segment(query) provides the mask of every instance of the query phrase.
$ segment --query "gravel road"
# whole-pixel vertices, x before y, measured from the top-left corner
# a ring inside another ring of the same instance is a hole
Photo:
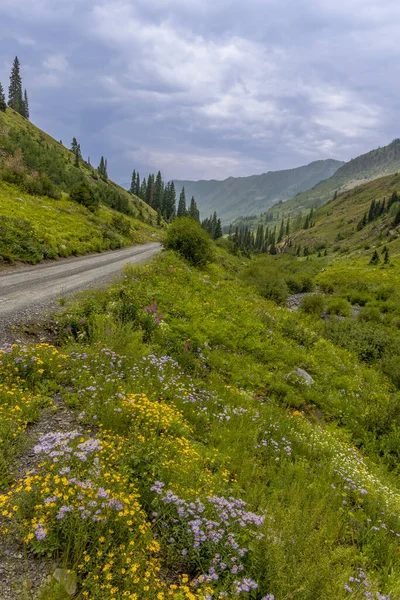
[[[56,307],[58,298],[64,298],[73,293],[111,280],[118,274],[126,263],[137,264],[147,262],[160,251],[161,245],[157,243],[150,243],[141,245],[95,255],[67,259],[56,262],[21,268],[9,271],[0,272],[0,342],[7,341],[7,332],[10,326],[16,323],[27,322],[32,322],[46,311]]]

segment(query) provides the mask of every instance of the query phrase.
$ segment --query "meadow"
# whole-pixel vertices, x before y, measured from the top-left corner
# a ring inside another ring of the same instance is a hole
[[[378,364],[363,360],[350,344],[337,339],[326,327],[358,317],[332,318],[330,323],[314,310],[287,311],[284,295],[274,299],[270,284],[256,287],[258,262],[233,256],[218,247],[214,263],[196,269],[170,250],[156,257],[150,265],[126,268],[122,279],[103,293],[92,292],[69,306],[59,318],[60,347],[12,345],[1,350],[1,405],[8,418],[1,421],[1,516],[5,535],[22,539],[28,550],[53,558],[77,580],[77,597],[103,600],[239,598],[287,600],[400,598],[400,490],[397,470],[400,392]],[[305,259],[265,257],[270,280],[274,268],[281,273],[288,293],[302,289],[312,293],[317,284],[324,298],[344,300],[353,279],[348,266]],[[52,397],[57,391],[76,416],[76,426],[69,431],[48,433],[37,442],[34,451],[41,459],[37,470],[14,482],[9,464],[18,459],[29,424],[53,406]],[[69,598],[64,586],[51,580],[41,592],[42,600]],[[382,285],[382,270],[371,276],[371,286]],[[322,289],[327,281],[333,281],[334,289]],[[359,281],[366,279],[360,262]]]

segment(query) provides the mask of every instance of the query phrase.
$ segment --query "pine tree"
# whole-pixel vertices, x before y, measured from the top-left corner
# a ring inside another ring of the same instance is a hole
[[[5,112],[7,107],[6,101],[3,88],[1,82],[0,84],[0,110],[1,112]]]
[[[166,203],[164,208],[166,221],[171,221],[176,215],[176,193],[174,183],[175,182],[171,181],[168,186],[168,190],[167,194]]]
[[[152,205],[155,210],[157,211],[161,211],[162,206],[162,202],[164,187],[164,183],[162,179],[162,176],[160,171],[158,171],[157,176],[155,181],[154,190],[153,201]]]
[[[141,185],[140,176],[138,171],[136,181],[136,192],[135,192],[138,197],[140,197]]]
[[[285,231],[284,224],[284,220],[283,218],[281,222],[280,231],[278,237],[278,243],[282,241],[284,237]]]
[[[198,222],[200,222],[200,214],[194,197],[192,196],[189,210],[188,215],[189,216],[193,219]]]
[[[144,176],[140,189],[140,198],[144,201],[146,201],[147,193],[147,182],[145,177]]]
[[[223,233],[222,234],[222,229],[221,220],[219,219],[217,219],[216,227],[214,233],[214,239],[216,240],[222,237]]]
[[[137,182],[136,175],[136,170],[133,170],[132,177],[131,181],[130,190],[129,190],[131,194],[137,194],[136,190],[137,190],[136,186]]]
[[[30,115],[28,98],[27,91],[25,88],[24,95],[24,101],[23,99],[24,107],[24,116],[29,120]]]
[[[287,221],[286,228],[286,233],[285,231],[286,236],[289,236],[290,232],[290,216]]]
[[[395,217],[393,224],[395,226],[396,226],[400,225],[400,209],[399,209],[396,214]]]
[[[384,252],[384,264],[388,264],[389,262],[389,252],[387,247],[385,245]]]
[[[185,193],[185,189],[183,186],[180,196],[178,206],[177,215],[178,217],[182,217],[187,216],[186,197]]]
[[[9,92],[8,105],[13,109],[20,114],[24,116],[24,103],[22,91],[22,82],[20,74],[20,65],[17,55],[14,60],[12,69],[10,77]]]
[[[375,265],[379,264],[380,261],[379,256],[377,250],[375,250],[372,256],[369,264],[371,265]]]

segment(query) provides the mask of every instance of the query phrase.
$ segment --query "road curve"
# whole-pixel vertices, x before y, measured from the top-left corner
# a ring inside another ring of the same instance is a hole
[[[95,255],[73,258],[10,271],[0,272],[0,330],[13,322],[39,314],[55,302],[57,298],[64,297],[72,293],[107,281],[119,273],[125,264],[137,264],[147,262],[160,251],[161,245],[157,243],[149,243],[144,245],[140,245]]]

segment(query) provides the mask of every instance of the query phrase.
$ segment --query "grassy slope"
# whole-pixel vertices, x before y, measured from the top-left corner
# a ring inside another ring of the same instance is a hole
[[[388,244],[392,253],[399,253],[400,247],[399,232],[393,229],[392,225],[394,214],[399,207],[394,204],[391,212],[374,221],[359,231],[357,231],[357,225],[369,208],[372,200],[378,200],[389,199],[393,192],[400,190],[400,175],[396,174],[378,179],[341,194],[336,198],[319,209],[315,221],[315,226],[307,230],[300,230],[292,234],[291,238],[294,245],[300,244],[311,249],[322,246],[342,252],[362,252],[370,247]]]
[[[394,140],[390,145],[374,150],[346,163],[335,172],[333,176],[317,184],[313,188],[299,194],[286,202],[280,203],[268,210],[268,215],[279,221],[283,217],[293,217],[300,213],[308,212],[311,208],[323,205],[334,197],[335,192],[340,193],[387,175],[394,174],[400,171],[400,140]],[[266,212],[261,215],[243,223],[255,228],[261,223],[265,223]],[[239,218],[238,223],[242,222]]]
[[[99,182],[94,168],[82,161],[79,172],[95,186],[102,185],[107,190],[116,191],[124,197],[130,207],[132,216],[123,215],[103,204],[95,213],[69,200],[67,189],[62,185],[62,198],[57,200],[44,196],[32,195],[25,192],[20,187],[0,180],[0,261],[21,260],[34,263],[44,258],[53,258],[98,251],[151,240],[157,235],[153,226],[156,222],[156,216],[153,210],[140,200],[109,180],[107,183]],[[8,109],[6,113],[0,113],[0,162],[7,157],[8,141],[11,132],[26,132],[35,147],[46,146],[55,152],[58,160],[65,166],[66,172],[74,170],[72,156],[70,151],[15,112]]]
[[[257,582],[258,590],[238,596],[259,600],[272,593],[277,600],[338,600],[366,598],[365,592],[390,594],[391,600],[400,599],[400,557],[398,550],[400,503],[398,468],[399,393],[381,372],[357,360],[356,355],[327,340],[317,319],[302,313],[294,314],[259,296],[254,288],[242,284],[242,272],[249,264],[220,251],[217,263],[201,271],[189,267],[172,253],[164,253],[147,266],[127,269],[124,281],[71,307],[60,323],[65,343],[60,351],[39,347],[27,352],[17,346],[2,358],[3,381],[18,388],[12,396],[3,391],[3,402],[18,402],[19,389],[27,385],[31,392],[58,389],[88,427],[95,422],[99,429],[89,434],[101,440],[102,449],[90,454],[86,463],[63,456],[55,467],[47,458],[38,473],[0,499],[11,530],[40,552],[56,552],[78,573],[81,592],[94,599],[128,598],[203,598],[208,592],[235,599],[236,582],[246,577]],[[207,508],[199,517],[220,523],[222,516],[206,496],[233,496],[249,502],[246,509],[265,516],[263,523],[239,525],[228,507],[221,542],[211,542],[208,532],[196,550],[187,517],[178,518],[176,505],[162,501],[166,488],[187,501],[201,500]],[[117,516],[106,510],[106,522],[80,521],[78,506],[93,501],[93,493],[66,481],[67,496],[60,497],[58,470],[67,464],[79,481],[91,476],[95,490],[107,487],[108,494],[125,504],[135,493],[134,506]],[[214,567],[219,577],[201,585],[202,593],[186,585]],[[243,558],[226,540],[229,531],[249,553]],[[245,569],[236,574],[219,566],[221,560],[227,564],[243,563]],[[38,399],[25,396],[24,411],[37,411]],[[315,382],[308,387],[294,369],[306,369]],[[55,518],[62,504],[72,507],[63,520]],[[160,494],[152,488],[155,479],[166,484]],[[105,468],[93,469],[94,456]],[[32,352],[43,364],[31,360]]]

